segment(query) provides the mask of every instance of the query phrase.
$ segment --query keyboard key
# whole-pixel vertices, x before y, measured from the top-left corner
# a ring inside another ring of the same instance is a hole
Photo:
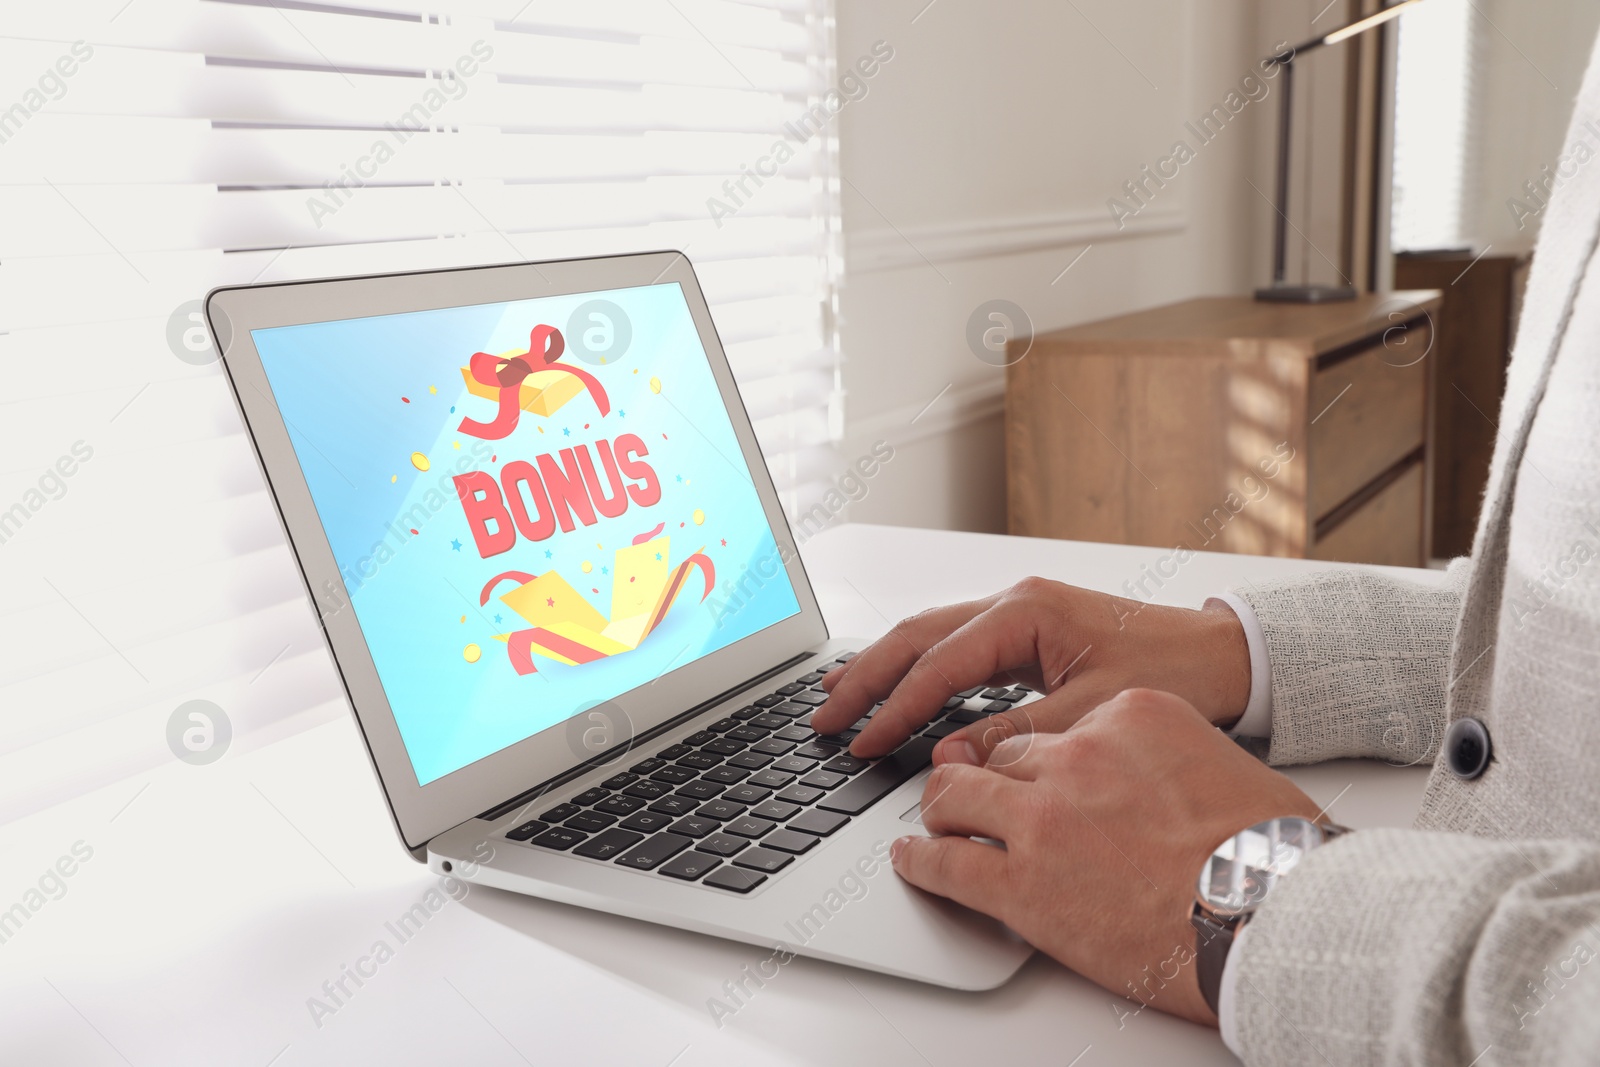
[[[806,674],[797,679],[797,682],[805,686],[809,686],[817,684],[824,678],[826,672],[820,671],[814,671]]]
[[[626,796],[636,797],[648,800],[653,800],[669,794],[672,786],[659,782],[646,780],[637,782],[629,786],[623,791]]]
[[[701,780],[697,780],[686,784],[677,790],[677,796],[687,798],[694,801],[704,801],[713,799],[720,795],[724,788],[723,784]]]
[[[768,768],[752,775],[744,784],[773,789],[780,789],[790,784],[796,778],[793,773]]]
[[[790,820],[786,825],[789,829],[819,836],[828,836],[850,821],[847,815],[816,809],[811,809]]]
[[[731,787],[719,799],[733,802],[743,805],[756,804],[766,799],[771,793],[771,789],[746,784]]]
[[[789,803],[802,804],[809,804],[826,795],[824,790],[797,784],[791,786],[776,794],[776,799]]]
[[[813,683],[809,682],[796,682],[787,684],[778,688],[775,693],[786,697],[806,691]]]
[[[580,806],[572,803],[563,803],[541,814],[540,819],[548,823],[562,822],[574,815],[580,810]]]
[[[788,725],[774,734],[773,738],[785,741],[799,743],[808,742],[814,739],[815,735],[808,727],[793,725]]]
[[[958,694],[962,699],[970,699],[977,696],[982,692],[985,687],[979,686],[964,691]]]
[[[825,702],[827,698],[827,694],[813,690],[802,693],[796,694],[790,698],[794,702],[814,706],[818,706]]]
[[[766,708],[770,708],[783,703],[784,699],[781,695],[775,694],[769,694],[757,699],[753,702],[757,707]]]
[[[593,811],[581,811],[562,825],[589,833],[595,833],[605,829],[616,822],[616,817]]]
[[[721,734],[739,727],[739,720],[729,717],[715,721],[705,728],[711,732]]]
[[[842,748],[817,741],[799,747],[793,755],[803,758],[821,760],[830,759],[840,754]]]
[[[996,700],[1006,698],[1010,696],[1010,690],[1006,688],[988,688],[983,690],[980,695],[983,700]]]
[[[671,860],[660,867],[659,874],[688,881],[696,881],[708,872],[721,865],[723,861],[719,858],[691,850]]]
[[[673,796],[662,798],[649,805],[649,811],[675,817],[687,814],[692,811],[696,805],[696,801],[691,798]]]
[[[508,839],[516,841],[525,841],[537,834],[542,833],[549,828],[547,823],[537,820],[531,820],[509,831],[505,835]]]
[[[645,805],[645,800],[634,797],[613,794],[594,806],[595,810],[619,816],[629,815]]]
[[[691,840],[673,833],[662,832],[649,838],[619,858],[616,862],[620,865],[642,870],[652,869],[686,849],[692,844]]]
[[[728,765],[723,765],[707,771],[700,777],[702,781],[731,785],[741,781],[749,775],[750,771],[740,767]]]
[[[710,801],[700,807],[696,812],[696,816],[716,820],[720,822],[743,817],[746,806],[718,799]]]
[[[743,751],[748,746],[744,743],[724,738],[714,739],[701,747],[701,752],[725,756],[731,756]]]
[[[724,832],[743,837],[758,838],[772,830],[775,824],[771,821],[748,816],[744,816],[726,824],[723,828]]]
[[[770,709],[774,715],[783,716],[792,719],[808,713],[812,710],[810,706],[802,703],[790,702],[785,702],[775,706]]]
[[[772,849],[787,853],[802,854],[818,844],[818,837],[809,834],[796,832],[788,829],[779,828],[761,840],[761,848]]]
[[[790,755],[777,760],[771,765],[773,769],[790,773],[799,774],[807,773],[819,764],[816,760],[802,758],[796,755]]]
[[[726,866],[712,872],[705,878],[702,884],[716,887],[738,893],[747,893],[761,884],[766,880],[766,875],[751,871]]]
[[[785,821],[803,809],[799,805],[783,802],[776,799],[770,799],[748,809],[750,815],[768,820]]]
[[[612,790],[621,789],[637,780],[639,776],[630,772],[623,771],[616,774],[601,783],[601,788]]]
[[[657,758],[666,761],[671,761],[676,760],[691,751],[691,747],[680,743],[672,745],[656,754]]]
[[[965,700],[963,696],[958,694],[951,697],[944,703],[943,709],[947,711],[957,709],[963,707]]]
[[[748,751],[732,757],[726,761],[726,767],[741,769],[748,771],[763,769],[767,764],[773,762],[773,756],[752,751]]]
[[[853,775],[859,773],[868,767],[868,761],[845,754],[841,754],[823,764],[823,771],[829,771],[845,775]]]
[[[742,726],[728,731],[724,736],[726,739],[746,744],[763,741],[768,735],[769,731],[749,726]]]
[[[822,789],[833,789],[848,779],[846,775],[826,770],[816,770],[801,779],[801,785]]]
[[[1014,703],[1023,699],[1026,693],[1014,691],[1007,691],[1004,695],[993,698],[1002,702]]]
[[[746,839],[737,837],[718,832],[709,835],[697,842],[696,847],[699,851],[725,857],[733,855],[747,847],[751,843]]]
[[[959,725],[968,725],[986,717],[984,712],[966,709],[964,708],[950,713],[944,718],[948,722]]]
[[[930,761],[935,739],[923,737],[914,737],[820,802],[819,807],[852,815],[858,814],[925,768]]]
[[[644,838],[642,834],[617,828],[605,831],[579,845],[573,850],[574,854],[602,860],[608,860],[634,845]]]
[[[678,765],[693,768],[697,770],[705,770],[718,765],[720,760],[715,756],[699,752],[692,752],[677,760]]]
[[[560,851],[569,849],[583,841],[588,835],[578,831],[561,827],[554,827],[532,838],[530,843],[542,847]]]
[[[581,807],[592,805],[607,796],[607,789],[595,787],[584,791],[572,799],[571,803]]]
[[[682,743],[691,747],[699,747],[715,739],[716,735],[710,731],[702,729],[684,738]]]
[[[769,731],[783,728],[787,725],[789,720],[785,717],[774,715],[768,712],[763,712],[749,720],[748,724],[753,727]]]
[[[961,724],[950,722],[938,722],[922,731],[922,736],[937,739],[941,739],[954,733],[962,728]]]
[[[659,758],[648,758],[628,768],[631,772],[641,775],[647,775],[667,765],[666,761]]]
[[[635,813],[620,824],[622,828],[650,833],[666,828],[673,820],[671,815],[648,810],[643,810]]]
[[[720,825],[717,820],[695,815],[680,819],[668,828],[673,832],[693,838],[701,838],[718,830]]]
[[[774,736],[751,746],[750,752],[776,757],[785,755],[794,749],[795,743],[791,741],[781,740]]]
[[[735,866],[762,871],[769,874],[780,870],[794,860],[794,856],[780,852],[757,847],[745,851],[734,858],[733,862]]]
[[[762,710],[754,705],[748,705],[730,714],[732,718],[743,721],[752,720],[762,714]]]
[[[680,785],[697,777],[697,772],[692,768],[675,765],[670,765],[653,772],[650,780],[675,785]]]
[[[839,664],[846,664],[858,654],[856,650],[848,650],[840,653],[835,662]]]

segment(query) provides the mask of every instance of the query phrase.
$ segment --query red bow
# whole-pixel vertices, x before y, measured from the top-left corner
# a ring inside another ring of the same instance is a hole
[[[561,332],[553,326],[539,325],[532,329],[527,354],[503,361],[501,357],[482,352],[475,353],[469,360],[469,374],[480,384],[499,388],[499,409],[493,422],[485,423],[464,416],[458,431],[487,440],[500,440],[515,431],[521,411],[520,392],[523,381],[535,371],[528,359],[536,352],[541,354],[545,370],[559,371],[576,377],[589,392],[602,416],[609,414],[609,399],[602,385],[589,372],[567,365],[556,365],[566,347]]]

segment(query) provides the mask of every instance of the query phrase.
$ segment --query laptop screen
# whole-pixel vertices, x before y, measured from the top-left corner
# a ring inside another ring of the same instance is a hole
[[[322,614],[354,611],[421,786],[798,613],[798,603],[681,288],[675,282],[607,291],[253,330],[253,339],[346,588],[313,590]]]

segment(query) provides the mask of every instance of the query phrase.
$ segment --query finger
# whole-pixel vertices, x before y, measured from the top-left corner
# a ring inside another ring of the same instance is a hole
[[[918,656],[851,747],[857,756],[870,757],[886,753],[905,740],[916,727],[928,721],[952,695],[988,681],[1000,673],[1037,662],[1037,609],[1027,603],[1003,598]]]
[[[1091,679],[1070,681],[1065,687],[1040,699],[984,718],[944,738],[933,752],[933,763],[971,763],[981,766],[988,765],[994,748],[1011,738],[1063,732],[1079,721],[1105,698]]]
[[[1001,917],[1009,901],[1009,857],[1005,849],[959,837],[933,838],[912,835],[897,840],[891,848],[891,861],[896,872],[910,884],[996,917]]]
[[[935,769],[925,788],[921,804],[920,820],[930,834],[970,836],[1007,840],[1016,821],[1025,785],[998,773],[978,767],[950,764]]]
[[[981,612],[988,601],[975,601],[936,608],[901,621],[887,634],[849,661],[829,691],[828,700],[813,714],[813,728],[820,734],[835,733],[848,727],[890,693],[924,650]]]

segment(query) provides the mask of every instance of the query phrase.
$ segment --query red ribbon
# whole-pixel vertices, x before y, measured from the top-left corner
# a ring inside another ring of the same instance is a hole
[[[486,440],[500,440],[515,430],[521,413],[520,392],[524,380],[536,370],[526,357],[540,353],[545,370],[559,371],[576,377],[591,395],[601,416],[609,414],[609,399],[601,383],[589,373],[579,368],[557,363],[565,349],[564,337],[556,327],[540,324],[532,329],[527,354],[503,361],[499,356],[478,352],[469,358],[469,373],[477,383],[499,388],[499,408],[493,421],[484,423],[465,416],[458,427],[460,432]]]

